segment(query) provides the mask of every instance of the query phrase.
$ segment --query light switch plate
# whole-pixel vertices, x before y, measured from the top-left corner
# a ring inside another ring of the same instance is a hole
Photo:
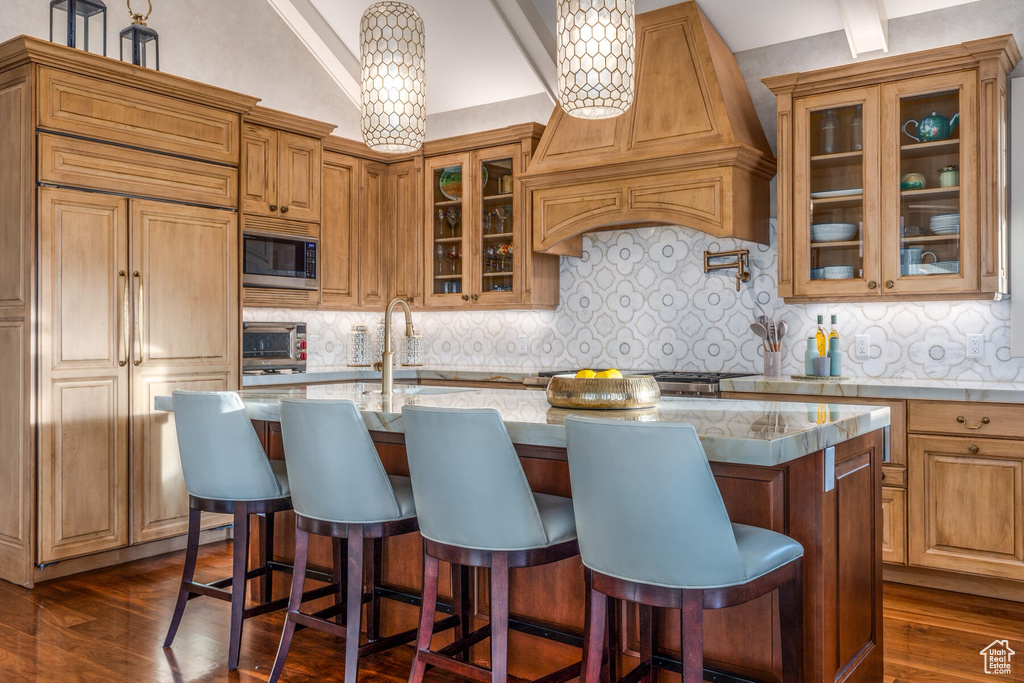
[[[518,338],[518,350],[520,354],[524,354],[528,353],[529,349],[529,341],[527,335],[520,335]]]

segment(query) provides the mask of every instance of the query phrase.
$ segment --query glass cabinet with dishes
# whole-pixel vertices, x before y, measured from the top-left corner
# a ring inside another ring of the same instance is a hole
[[[824,70],[764,79],[777,97],[779,123],[778,234],[780,295],[790,300],[846,300],[974,298],[999,297],[1006,292],[1006,74],[1021,57],[1011,36],[1004,36],[910,55],[901,55]]]
[[[552,308],[557,304],[558,256],[532,253],[523,216],[530,198],[518,178],[540,133],[531,124],[528,137],[510,144],[493,146],[462,152],[426,157],[425,164],[426,193],[428,214],[425,223],[427,270],[424,307],[438,309],[490,308]]]
[[[827,94],[803,99],[796,104],[797,134],[805,143],[806,153],[797,158],[798,169],[794,191],[796,197],[805,197],[808,211],[796,214],[794,224],[794,243],[801,246],[796,258],[796,270],[806,276],[803,290],[809,294],[845,292],[854,293],[877,284],[878,276],[878,138],[877,134],[878,98],[875,89],[859,89],[836,94]]]

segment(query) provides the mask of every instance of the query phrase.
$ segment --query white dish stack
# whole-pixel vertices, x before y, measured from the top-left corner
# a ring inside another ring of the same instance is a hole
[[[955,235],[959,233],[960,221],[959,213],[944,214],[931,216],[929,223],[930,231],[935,235]]]

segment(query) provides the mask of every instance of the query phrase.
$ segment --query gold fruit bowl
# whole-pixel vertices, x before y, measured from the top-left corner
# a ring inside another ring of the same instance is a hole
[[[657,405],[660,398],[660,390],[652,375],[636,375],[619,378],[580,378],[566,374],[552,377],[547,387],[546,398],[551,405],[559,408],[615,410],[649,408]]]

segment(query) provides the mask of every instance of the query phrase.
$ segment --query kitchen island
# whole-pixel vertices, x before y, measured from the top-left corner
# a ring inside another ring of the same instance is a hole
[[[602,416],[622,420],[690,422],[697,428],[732,520],[788,533],[804,545],[805,681],[881,681],[881,461],[890,411],[883,407],[669,398],[646,410],[600,412]],[[304,387],[259,387],[239,392],[271,458],[283,458],[278,425],[278,400],[284,396],[351,399],[357,403],[389,473],[407,474],[401,405],[414,404],[454,408],[493,407],[502,415],[532,487],[539,492],[571,496],[565,450],[564,417],[572,411],[551,408],[540,391],[409,386],[384,401],[377,384],[358,382]],[[510,674],[530,679],[578,660],[580,651],[568,643],[577,642],[583,626],[584,592],[582,566],[578,557],[555,564],[513,571],[510,608],[515,619],[563,634],[562,640],[523,640],[521,632],[510,635]],[[776,593],[743,605],[705,613],[705,666],[730,675],[719,681],[781,680],[781,652]],[[414,534],[385,541],[381,581],[401,591],[419,592],[422,549]],[[414,625],[418,614],[415,607],[385,600],[381,621],[384,634]],[[638,640],[635,609],[623,608],[618,616],[625,646],[619,670],[630,667],[629,657]],[[666,612],[660,618],[659,641],[668,666],[678,642],[678,616]],[[478,576],[472,591],[474,619],[487,620],[486,577]],[[282,560],[291,556],[292,526],[282,519],[277,525],[276,545]],[[326,541],[310,551],[313,563],[330,566],[331,547]],[[158,397],[156,407],[170,409],[169,397]],[[485,662],[486,646],[473,654]],[[663,670],[658,676],[678,680],[678,676]],[[284,582],[274,589],[284,594]]]

